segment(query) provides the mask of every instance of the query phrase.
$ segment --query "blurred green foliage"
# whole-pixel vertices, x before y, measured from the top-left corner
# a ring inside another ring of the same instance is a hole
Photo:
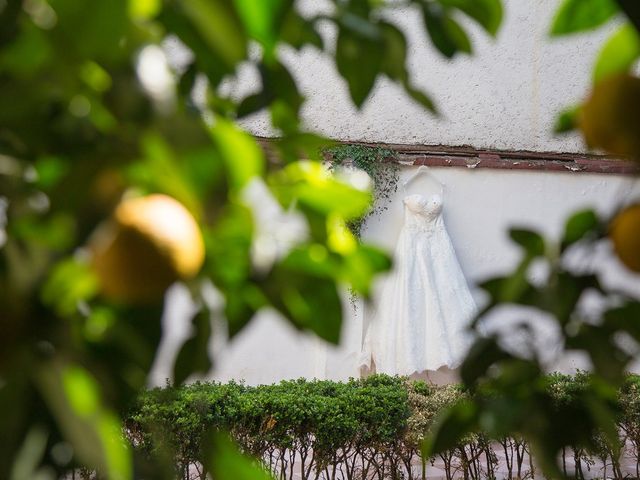
[[[434,111],[433,101],[412,83],[406,67],[407,47],[404,31],[387,21],[384,12],[400,5],[370,0],[333,0],[323,14],[305,15],[293,0],[264,1],[182,0],[12,0],[0,2],[0,193],[6,225],[0,248],[0,428],[4,436],[0,454],[0,478],[23,478],[29,469],[44,478],[58,478],[80,466],[96,469],[111,480],[135,477],[131,450],[117,441],[122,413],[145,384],[161,335],[162,302],[144,306],[113,303],[101,295],[100,281],[91,268],[88,245],[124,195],[163,193],[178,199],[198,219],[206,244],[206,260],[199,276],[187,285],[200,310],[192,321],[196,335],[184,344],[174,370],[177,382],[209,368],[210,305],[203,294],[210,282],[221,292],[231,335],[238,333],[260,308],[273,307],[298,328],[307,329],[334,343],[339,339],[341,316],[340,288],[347,287],[367,297],[373,276],[389,267],[389,258],[379,250],[356,241],[344,225],[370,207],[371,195],[327,174],[316,162],[329,141],[303,129],[298,115],[305,100],[281,55],[283,47],[317,50],[334,60],[355,105],[361,107],[382,75],[399,84],[413,100]],[[494,36],[503,16],[500,0],[413,0],[408,4],[423,11],[429,40],[447,57],[470,50],[469,39],[456,19],[465,14]],[[302,235],[282,240],[277,221],[263,222],[248,197],[257,191],[284,212],[297,212],[306,226]],[[279,137],[272,143],[275,161],[269,160],[255,139],[237,125],[238,118],[266,110]],[[236,81],[241,64],[259,72],[259,89],[245,98],[229,97],[222,84]],[[217,456],[233,478],[249,477],[252,470],[222,442],[213,442],[212,472]],[[266,239],[276,247],[268,262],[256,260],[256,252]],[[338,31],[335,49],[320,33],[322,24]],[[168,58],[167,51],[178,45],[178,53]]]
[[[612,219],[599,217],[593,210],[575,212],[567,221],[563,234],[558,239],[546,239],[540,234],[531,230],[512,229],[509,236],[521,248],[521,260],[515,269],[502,276],[487,280],[481,285],[488,295],[490,301],[474,322],[475,333],[484,332],[483,327],[495,312],[506,305],[523,307],[521,315],[524,319],[532,309],[537,311],[537,318],[546,317],[551,319],[560,333],[563,352],[579,352],[589,359],[594,375],[581,376],[566,389],[567,377],[552,377],[551,390],[545,372],[546,365],[535,348],[535,334],[528,321],[513,325],[525,338],[522,348],[509,348],[501,333],[479,335],[460,369],[464,386],[473,394],[472,400],[463,399],[443,413],[423,447],[423,453],[427,456],[446,451],[475,431],[497,441],[506,435],[527,442],[546,478],[562,478],[572,475],[584,479],[583,467],[590,468],[589,452],[600,451],[596,456],[612,467],[612,476],[621,478],[620,453],[626,442],[636,445],[635,427],[619,422],[620,406],[617,391],[630,392],[637,388],[637,381],[625,382],[625,373],[637,356],[640,339],[640,300],[633,294],[635,285],[623,291],[608,287],[602,271],[591,260],[594,253],[609,242],[607,235]],[[623,21],[603,47],[595,63],[593,77],[594,84],[618,74],[631,72],[640,55],[639,45],[640,11],[637,2],[605,0],[562,0],[552,25],[550,35],[559,36],[588,31],[614,21]],[[557,132],[565,132],[580,126],[582,110],[578,105],[560,114],[556,127]],[[629,419],[636,417],[638,405],[634,400],[625,399],[621,402]],[[576,472],[567,472],[566,462],[559,463],[569,448],[573,453]],[[597,301],[598,306],[588,306],[587,297]],[[534,271],[545,272],[537,280]],[[626,235],[635,236],[638,232],[628,231]]]
[[[550,36],[555,38],[589,32],[616,22],[620,24],[604,43],[599,52],[594,65],[592,75],[592,81],[594,85],[609,77],[625,73],[632,73],[634,66],[640,58],[640,8],[636,2],[625,0],[563,0],[556,14],[550,29]],[[580,106],[573,106],[564,110],[558,117],[555,128],[556,133],[564,133],[579,128],[581,111]]]
[[[505,275],[487,280],[481,285],[491,300],[475,320],[475,328],[483,332],[483,326],[497,309],[505,305],[514,305],[534,309],[553,320],[561,336],[563,352],[584,352],[593,366],[594,375],[582,378],[574,400],[566,405],[549,389],[545,373],[545,364],[535,346],[535,330],[524,321],[512,326],[522,334],[526,348],[512,348],[502,341],[506,333],[480,334],[459,371],[465,387],[474,393],[473,400],[460,402],[443,415],[431,438],[424,446],[426,456],[448,449],[468,433],[481,431],[493,440],[509,434],[524,438],[528,443],[546,477],[567,476],[556,461],[565,448],[593,450],[601,440],[611,449],[612,458],[618,460],[621,446],[616,421],[618,409],[616,393],[623,383],[626,371],[634,357],[634,350],[620,340],[623,335],[640,343],[640,302],[628,294],[602,286],[598,270],[588,262],[572,260],[580,256],[589,256],[606,240],[607,222],[589,210],[575,213],[568,221],[560,241],[549,241],[534,231],[511,229],[511,238],[522,250],[522,259],[515,269]],[[597,299],[601,307],[585,307],[585,297],[590,295]],[[534,280],[533,268],[545,272],[543,278]]]
[[[381,75],[400,85],[411,99],[435,112],[435,102],[413,84],[407,69],[407,42],[403,30],[386,20],[385,11],[395,8],[419,9],[427,40],[446,58],[473,51],[461,17],[469,18],[494,37],[503,17],[500,0],[409,0],[406,5],[370,0],[333,0],[324,14],[304,15],[293,0],[254,2],[242,0],[101,0],[89,3],[69,0],[8,0],[0,3],[0,196],[6,208],[6,238],[0,248],[0,429],[4,433],[0,459],[0,478],[59,478],[78,467],[87,467],[115,480],[139,476],[135,452],[121,441],[122,417],[144,385],[161,337],[162,302],[143,306],[116,304],[102,297],[86,246],[124,194],[161,192],[176,198],[192,212],[204,234],[207,257],[199,276],[188,285],[199,311],[192,320],[195,335],[183,345],[174,369],[178,382],[209,368],[210,305],[205,295],[210,282],[221,292],[230,334],[237,334],[261,308],[273,307],[298,328],[309,330],[329,341],[338,342],[341,322],[340,288],[347,287],[367,297],[373,277],[390,266],[388,257],[376,249],[358,242],[344,225],[367,212],[373,196],[328,173],[317,163],[331,142],[305,130],[298,117],[305,99],[281,55],[281,48],[314,49],[330,57],[346,82],[352,102],[361,108]],[[599,443],[597,431],[615,454],[616,395],[632,355],[616,343],[621,333],[640,341],[638,301],[602,287],[595,273],[571,270],[562,261],[575,247],[601,243],[605,223],[588,211],[571,218],[562,239],[551,241],[532,231],[512,230],[511,237],[523,250],[522,262],[512,273],[483,284],[492,301],[483,315],[506,303],[536,308],[555,318],[569,348],[587,352],[596,370],[574,401],[558,409],[557,399],[549,392],[539,359],[505,350],[497,337],[480,338],[462,368],[463,381],[474,396],[463,398],[440,420],[425,448],[425,453],[445,452],[480,429],[487,437],[510,438],[512,448],[530,445],[547,475],[562,476],[556,457],[565,447],[590,449]],[[551,29],[553,36],[585,31],[620,17],[618,6],[636,28],[640,24],[637,4],[629,1],[564,0]],[[624,24],[608,41],[596,65],[594,80],[630,69],[638,57],[637,33]],[[262,478],[265,473],[215,435],[201,465],[232,478]],[[265,110],[276,133],[269,159],[257,141],[238,126],[238,119]],[[259,204],[274,201],[281,211],[299,214],[305,227],[298,236],[272,228],[278,221],[260,222]],[[230,96],[222,85],[236,80],[240,65],[248,65],[259,73],[259,90],[242,99]],[[604,298],[607,308],[595,321],[586,321],[578,307],[586,291]],[[171,457],[160,455],[144,474],[164,478],[174,473]],[[528,272],[541,261],[550,269],[544,285],[530,283]],[[271,241],[271,257],[257,261],[258,239]],[[574,127],[580,109],[572,109],[561,119],[561,129]],[[175,43],[187,48],[180,63],[165,54]],[[335,46],[320,33],[325,25],[337,32]],[[634,426],[628,426],[630,438],[638,437]],[[474,453],[486,447],[477,440]],[[362,401],[376,393],[365,390]]]

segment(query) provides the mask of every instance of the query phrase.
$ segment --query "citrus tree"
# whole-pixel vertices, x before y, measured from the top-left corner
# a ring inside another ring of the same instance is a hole
[[[457,20],[466,15],[495,36],[503,15],[500,0],[409,0],[403,4],[373,0],[332,0],[323,14],[304,16],[293,0],[5,0],[0,2],[0,427],[0,479],[56,478],[84,466],[109,479],[130,479],[137,471],[146,478],[168,478],[173,470],[160,458],[148,464],[137,463],[122,439],[122,414],[145,384],[161,335],[164,294],[168,286],[181,281],[190,291],[198,310],[193,317],[193,336],[183,345],[173,369],[176,384],[211,367],[207,346],[211,334],[212,286],[222,294],[229,334],[237,334],[261,308],[273,308],[294,325],[335,344],[339,339],[341,318],[340,285],[367,297],[372,277],[391,263],[383,252],[356,241],[344,224],[362,215],[371,205],[371,193],[349,174],[328,176],[318,161],[329,141],[303,129],[298,116],[305,99],[281,57],[282,50],[316,49],[333,59],[355,105],[362,106],[380,75],[398,83],[413,100],[435,112],[434,102],[412,84],[406,68],[407,45],[403,31],[385,19],[385,10],[404,6],[421,11],[426,38],[446,57],[471,52],[471,41]],[[212,438],[212,447],[202,454],[202,464],[218,478],[259,478],[265,474],[248,464],[229,443]],[[256,140],[237,125],[239,118],[265,109],[278,136],[269,159]],[[241,99],[227,94],[241,66],[255,70],[260,81],[257,91]],[[318,32],[323,23],[336,32],[335,45]],[[168,57],[166,51],[177,48],[179,54]]]
[[[424,449],[427,456],[450,448],[470,432],[481,431],[495,439],[513,436],[526,439],[546,478],[562,478],[563,471],[558,464],[559,453],[566,449],[595,451],[605,445],[617,460],[623,447],[618,434],[618,423],[621,406],[616,393],[631,362],[637,357],[640,338],[640,301],[632,291],[616,291],[605,284],[598,270],[585,261],[602,243],[611,243],[619,259],[631,272],[640,273],[640,206],[636,203],[624,206],[629,199],[619,199],[623,207],[611,218],[599,218],[594,211],[580,211],[569,217],[562,238],[546,239],[534,231],[518,229],[510,230],[511,239],[522,248],[522,258],[513,272],[486,281],[482,285],[491,300],[475,321],[476,329],[498,307],[508,304],[533,308],[554,320],[562,337],[564,351],[580,351],[587,355],[594,369],[586,389],[572,401],[558,405],[544,375],[544,365],[534,349],[515,351],[505,346],[499,334],[478,338],[461,367],[461,378],[474,397],[458,403],[443,416]],[[623,0],[563,0],[549,31],[552,37],[586,32],[617,20],[619,26],[603,46],[593,68],[593,86],[582,105],[570,108],[558,117],[558,131],[580,129],[588,146],[634,161],[640,160],[640,79],[632,73],[640,55],[640,3]],[[531,269],[545,264],[547,275],[543,282],[532,282]],[[524,322],[515,325],[533,345],[533,333]],[[586,307],[583,301],[588,294],[597,297],[601,308]],[[584,260],[576,263],[576,252]]]

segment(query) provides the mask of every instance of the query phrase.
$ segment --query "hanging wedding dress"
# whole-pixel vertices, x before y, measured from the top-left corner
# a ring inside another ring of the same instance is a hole
[[[360,365],[379,373],[409,375],[427,370],[433,371],[445,366],[452,369],[458,367],[467,352],[471,339],[467,327],[477,309],[456,256],[442,218],[443,197],[437,194],[427,197],[420,194],[414,194],[404,197],[405,216],[394,257],[394,268],[386,279],[365,336]]]

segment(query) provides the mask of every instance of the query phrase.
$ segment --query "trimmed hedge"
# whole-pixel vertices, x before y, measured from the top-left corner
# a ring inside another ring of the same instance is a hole
[[[199,461],[204,440],[211,429],[227,430],[245,452],[258,458],[278,478],[328,479],[401,478],[425,478],[427,464],[437,461],[447,478],[525,478],[534,476],[535,468],[526,442],[517,438],[506,438],[490,442],[481,434],[473,435],[437,459],[423,459],[420,453],[420,445],[441,410],[467,395],[459,385],[437,386],[404,378],[375,375],[365,379],[343,382],[308,380],[285,381],[276,385],[251,387],[238,383],[199,383],[177,388],[169,387],[147,391],[141,396],[126,423],[127,438],[142,457],[155,460],[170,451],[177,476],[183,479],[207,477]],[[626,456],[635,460],[635,472],[626,472],[605,441],[599,439],[597,452],[577,448],[565,452],[564,465],[575,465],[575,476],[582,477],[597,464],[602,476],[622,478],[626,475],[640,476],[640,376],[630,375],[619,393],[620,412],[619,429],[622,442],[627,445]],[[575,401],[588,380],[588,375],[581,373],[574,376],[555,374],[548,376],[548,388],[559,404]]]

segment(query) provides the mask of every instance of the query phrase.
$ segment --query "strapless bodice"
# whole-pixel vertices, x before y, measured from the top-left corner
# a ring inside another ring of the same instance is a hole
[[[405,225],[409,228],[423,230],[428,230],[433,226],[440,217],[443,205],[442,198],[438,193],[427,197],[421,194],[411,194],[402,199],[405,206]]]

